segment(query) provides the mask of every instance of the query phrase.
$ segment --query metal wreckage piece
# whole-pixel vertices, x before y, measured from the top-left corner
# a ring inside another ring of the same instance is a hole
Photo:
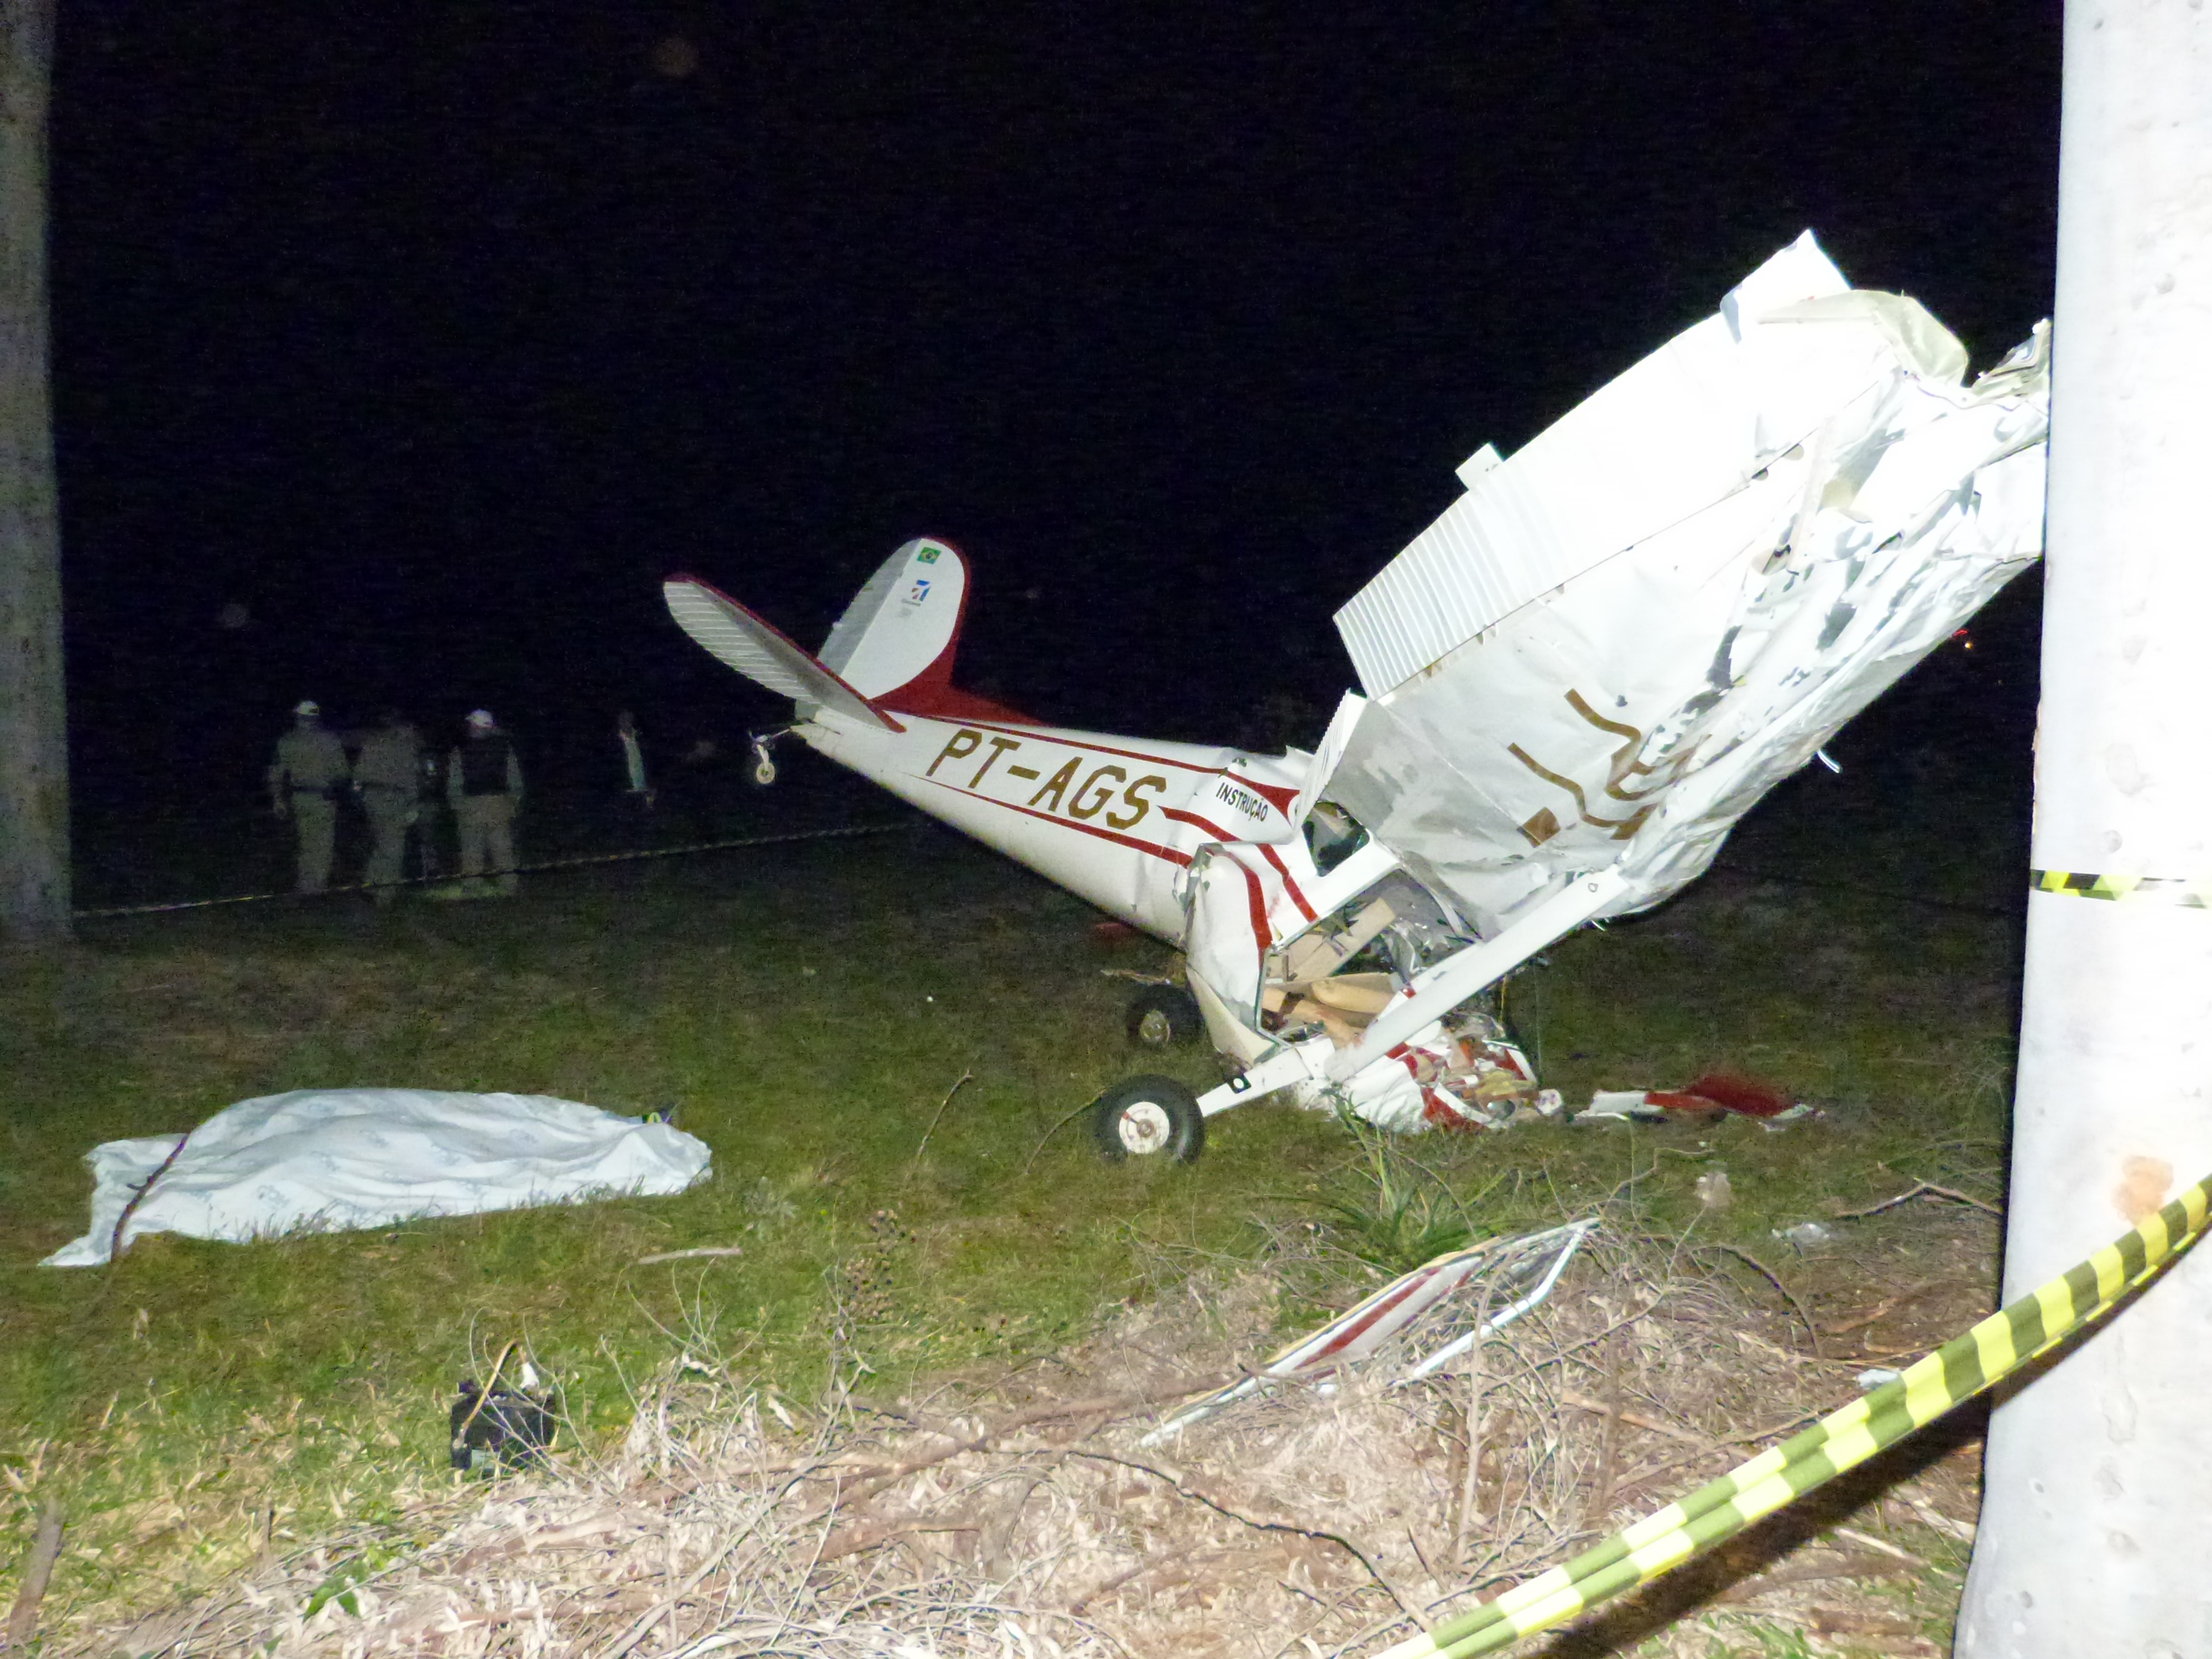
[[[1098,1101],[1094,1126],[1105,1154],[1197,1156],[1212,1115],[1279,1091],[1392,1128],[1499,1126],[1559,1107],[1481,998],[1522,963],[1581,925],[1654,907],[1704,872],[1742,814],[2040,554],[2048,402],[2048,328],[1969,386],[1961,344],[1911,298],[1850,289],[1808,233],[1746,277],[1719,308],[1582,403],[1510,459],[1486,447],[1458,469],[1465,493],[1336,614],[1362,690],[1346,694],[1316,750],[1274,756],[1054,728],[951,685],[969,568],[955,549],[927,538],[906,544],[875,573],[815,656],[697,578],[672,577],[664,591],[675,620],[725,664],[794,703],[794,720],[755,742],[794,738],[1184,952],[1188,994],[1148,1004],[1140,1029],[1169,1038],[1202,1028],[1235,1075],[1200,1097],[1167,1077],[1133,1078]]]
[[[1437,1256],[1383,1286],[1352,1309],[1279,1351],[1253,1375],[1184,1407],[1139,1442],[1146,1447],[1164,1441],[1233,1404],[1283,1382],[1316,1382],[1396,1346],[1405,1357],[1396,1381],[1410,1383],[1431,1376],[1491,1334],[1508,1327],[1549,1297],[1568,1264],[1599,1224],[1585,1219],[1519,1237],[1492,1240]],[[1472,1324],[1450,1317],[1465,1310],[1470,1289],[1486,1291]],[[1446,1340],[1424,1343],[1441,1333]]]

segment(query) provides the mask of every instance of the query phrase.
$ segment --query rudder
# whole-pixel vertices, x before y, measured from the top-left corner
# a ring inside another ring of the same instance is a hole
[[[834,626],[820,653],[821,663],[871,702],[903,690],[947,688],[965,609],[968,570],[963,557],[947,544],[920,537],[902,545],[869,579]]]

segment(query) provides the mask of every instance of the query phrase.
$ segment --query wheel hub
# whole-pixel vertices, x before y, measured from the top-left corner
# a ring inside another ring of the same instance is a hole
[[[1138,1036],[1141,1042],[1152,1047],[1166,1047],[1173,1037],[1172,1022],[1164,1011],[1155,1008],[1146,1011],[1139,1023]]]
[[[1166,1147],[1171,1131],[1171,1122],[1167,1110],[1152,1101],[1138,1101],[1122,1109],[1115,1125],[1121,1144],[1133,1155],[1157,1154]]]

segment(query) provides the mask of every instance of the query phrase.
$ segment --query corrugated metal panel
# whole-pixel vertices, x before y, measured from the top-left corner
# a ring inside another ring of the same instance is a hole
[[[1369,696],[1382,696],[1523,605],[1741,485],[1755,412],[1732,331],[1715,317],[1692,328],[1619,377],[1486,476],[1409,545],[1337,614],[1337,624]]]

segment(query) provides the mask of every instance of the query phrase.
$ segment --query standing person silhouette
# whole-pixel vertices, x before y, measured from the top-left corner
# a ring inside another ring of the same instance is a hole
[[[289,818],[295,826],[297,841],[296,892],[318,895],[327,889],[334,855],[337,796],[349,781],[349,773],[343,746],[337,736],[322,725],[319,703],[304,699],[294,708],[295,726],[279,738],[266,776],[273,808],[278,818]]]
[[[522,773],[514,744],[488,709],[477,708],[466,716],[467,739],[449,756],[447,781],[447,798],[456,819],[462,878],[473,896],[485,896],[485,873],[491,873],[493,890],[501,896],[513,896],[519,890],[513,831],[524,793]]]
[[[371,848],[364,875],[380,908],[392,904],[404,874],[404,859],[409,828],[417,822],[421,742],[415,727],[398,708],[387,708],[380,714],[378,725],[362,740],[353,778],[371,830]]]

